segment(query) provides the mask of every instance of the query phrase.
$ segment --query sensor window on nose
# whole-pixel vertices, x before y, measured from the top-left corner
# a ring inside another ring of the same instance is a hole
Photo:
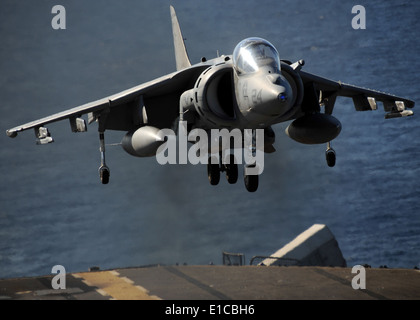
[[[278,95],[278,100],[282,101],[283,102],[287,101],[287,95],[284,93],[282,93]]]

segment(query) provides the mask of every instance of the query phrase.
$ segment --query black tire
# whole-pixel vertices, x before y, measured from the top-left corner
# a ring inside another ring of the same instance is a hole
[[[211,163],[211,159],[209,159],[209,163],[207,164],[207,168],[208,178],[211,185],[218,185],[218,184],[220,180],[220,169],[219,164],[213,164]]]
[[[245,175],[244,177],[244,181],[246,189],[250,192],[255,192],[258,188],[259,180],[259,176],[257,175]]]
[[[103,184],[107,184],[109,183],[110,173],[109,169],[105,168],[106,167],[101,167],[100,170],[100,175],[101,183]]]
[[[233,154],[231,154],[230,157],[230,164],[227,164],[225,165],[226,169],[226,177],[229,184],[234,184],[237,182],[238,178],[238,166],[235,162],[235,158]]]
[[[336,155],[334,151],[334,150],[331,149],[326,151],[326,157],[327,165],[330,167],[334,167],[336,163]]]

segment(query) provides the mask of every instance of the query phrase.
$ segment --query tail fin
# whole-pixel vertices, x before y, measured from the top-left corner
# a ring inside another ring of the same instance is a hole
[[[185,69],[191,66],[191,65],[185,45],[179,24],[174,7],[170,6],[171,17],[172,21],[172,25],[174,44],[175,53],[176,65],[177,70]]]

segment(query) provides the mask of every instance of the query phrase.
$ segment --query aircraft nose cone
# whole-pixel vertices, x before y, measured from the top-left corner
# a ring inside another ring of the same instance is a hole
[[[270,75],[266,77],[269,81],[272,88],[273,93],[276,94],[276,97],[278,101],[283,102],[287,102],[290,92],[289,92],[287,83],[285,79],[281,75],[278,74],[274,75]]]
[[[284,83],[280,84],[282,85],[277,84],[273,85],[272,89],[277,101],[281,103],[283,105],[287,103],[291,94],[291,91],[289,86],[288,86]]]

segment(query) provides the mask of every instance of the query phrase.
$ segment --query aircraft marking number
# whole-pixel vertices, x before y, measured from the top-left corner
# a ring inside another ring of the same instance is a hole
[[[252,101],[255,105],[256,104],[262,103],[262,89],[258,90],[257,89],[253,89],[252,92]]]

